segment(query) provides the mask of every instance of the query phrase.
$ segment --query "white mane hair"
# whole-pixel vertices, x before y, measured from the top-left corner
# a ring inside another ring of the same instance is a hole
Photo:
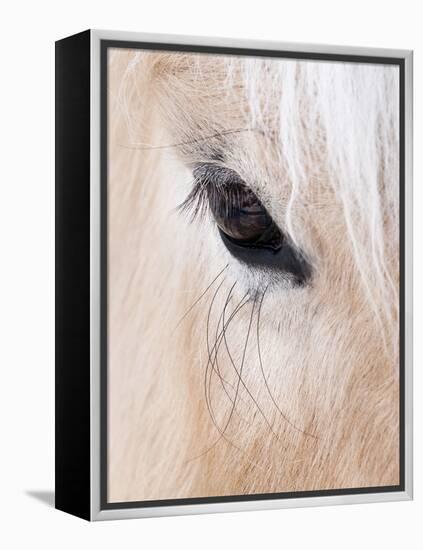
[[[264,128],[274,106],[278,104],[278,135],[280,162],[286,166],[291,193],[285,213],[287,229],[295,241],[302,241],[297,235],[299,228],[292,225],[292,211],[296,201],[301,202],[306,188],[310,185],[310,173],[308,168],[316,158],[316,150],[324,152],[327,181],[337,199],[341,203],[356,267],[359,271],[369,299],[377,315],[382,307],[389,321],[398,316],[398,266],[388,265],[392,258],[398,259],[399,195],[399,72],[397,67],[329,62],[283,61],[249,59],[244,61],[244,74],[253,125]],[[396,343],[396,338],[390,338],[389,343]],[[265,105],[259,100],[264,97]]]
[[[399,148],[399,71],[394,65],[114,50],[109,59],[109,403],[109,499],[139,500],[398,484],[398,458]],[[278,225],[310,262],[313,270],[311,284],[297,290],[265,271],[256,273],[233,259],[221,244],[211,215],[192,223],[176,209],[190,191],[193,167],[204,162],[232,168],[258,195]],[[254,289],[261,298],[244,308],[243,297]]]

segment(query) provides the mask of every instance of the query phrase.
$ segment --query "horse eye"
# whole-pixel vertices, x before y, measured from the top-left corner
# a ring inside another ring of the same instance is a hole
[[[217,224],[220,236],[227,250],[239,261],[253,269],[262,269],[282,274],[284,282],[289,278],[294,285],[302,286],[311,278],[312,270],[308,262],[300,250],[294,246],[290,238],[282,233],[258,197],[246,184],[236,172],[227,168],[210,164],[203,164],[197,166],[193,172],[196,185],[181,207],[187,209],[194,207],[194,215],[202,210],[204,206],[208,206]]]
[[[235,181],[230,183],[223,189],[210,198],[210,207],[217,224],[222,233],[229,239],[237,245],[250,248],[267,248],[276,252],[281,248],[283,241],[283,236],[264,206],[252,190],[243,184]]]

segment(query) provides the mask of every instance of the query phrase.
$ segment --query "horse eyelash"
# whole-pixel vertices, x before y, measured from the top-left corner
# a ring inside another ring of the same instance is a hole
[[[188,216],[191,222],[199,218],[204,218],[209,208],[209,201],[207,187],[202,181],[195,177],[192,189],[184,201],[177,207],[177,211]]]
[[[178,206],[177,210],[182,213],[188,215],[191,221],[198,219],[204,218],[210,209],[215,212],[219,212],[223,216],[230,216],[233,210],[240,207],[241,203],[240,189],[250,190],[244,181],[232,170],[215,165],[202,165],[194,169],[194,176],[193,187],[186,199]],[[238,185],[230,185],[230,183],[236,184]],[[225,208],[221,207],[225,204]]]

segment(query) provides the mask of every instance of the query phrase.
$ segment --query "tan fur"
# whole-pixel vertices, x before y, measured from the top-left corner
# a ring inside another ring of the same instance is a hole
[[[275,120],[267,115],[257,123],[236,58],[229,67],[217,56],[148,53],[114,50],[109,60],[109,402],[108,497],[110,502],[392,485],[399,483],[397,316],[394,302],[386,304],[387,294],[370,278],[367,290],[355,258],[341,202],[331,182],[325,159],[325,136],[310,138],[302,166],[308,175],[308,185],[300,190],[288,222],[284,214],[291,200],[292,176],[279,150]],[[289,227],[314,266],[311,285],[293,289],[288,282],[272,288],[265,294],[258,319],[259,302],[250,301],[241,308],[227,328],[226,337],[218,349],[216,371],[208,367],[213,418],[222,429],[230,417],[224,436],[220,436],[205,402],[205,377],[208,359],[206,326],[209,315],[209,348],[213,346],[221,330],[223,309],[227,321],[250,287],[266,284],[265,276],[257,278],[230,256],[220,241],[211,216],[192,223],[176,209],[190,191],[193,164],[207,159],[223,138],[227,156],[224,164],[237,171],[255,190],[282,229]],[[384,232],[391,238],[385,249],[390,280],[397,291],[398,269],[396,231],[390,219],[384,219]],[[221,271],[225,270],[185,318],[184,314]],[[238,384],[239,389],[234,413],[230,413]],[[230,358],[242,373],[241,383]],[[273,113],[271,104],[261,112]],[[258,351],[258,337],[262,360],[261,369]],[[224,305],[235,282],[229,303]]]

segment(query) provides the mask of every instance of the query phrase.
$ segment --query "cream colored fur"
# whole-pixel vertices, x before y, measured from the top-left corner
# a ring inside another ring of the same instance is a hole
[[[238,58],[116,50],[109,54],[109,467],[109,501],[125,501],[391,485],[399,483],[398,388],[398,78],[396,67],[357,64]],[[310,285],[299,288],[266,272],[256,273],[231,257],[221,242],[211,215],[193,222],[176,208],[191,190],[193,165],[202,161],[215,162],[236,170],[258,195],[276,222],[308,256],[314,271]],[[250,297],[227,325],[225,339],[219,338],[224,317],[226,323],[249,290]],[[211,414],[207,406],[205,383],[210,385]],[[216,277],[216,281],[191,310],[191,306]],[[208,348],[217,359],[208,364]],[[215,155],[223,147],[224,161]]]

